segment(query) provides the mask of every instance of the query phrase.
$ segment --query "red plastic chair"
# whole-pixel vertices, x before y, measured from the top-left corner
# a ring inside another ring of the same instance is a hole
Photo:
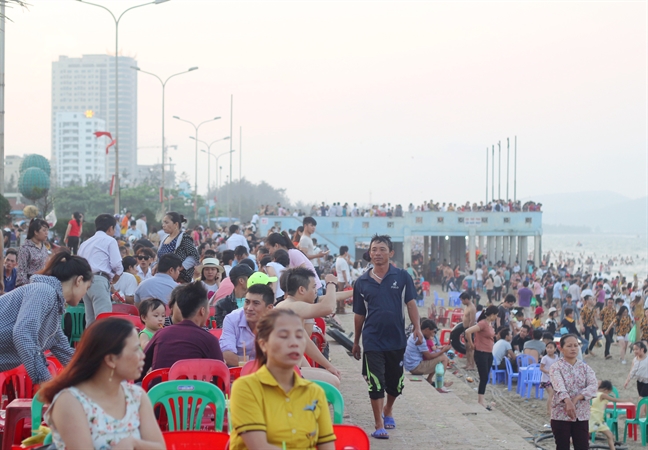
[[[145,327],[141,320],[139,316],[127,315],[128,314],[110,312],[106,312],[98,315],[96,320],[104,319],[110,317],[115,317],[126,320],[132,323],[137,328],[142,331]]]
[[[2,410],[6,409],[7,405],[15,399],[29,399],[33,398],[34,391],[34,387],[31,379],[28,375],[25,366],[21,365],[13,369],[0,373],[0,387],[1,395],[5,398],[0,407]]]
[[[336,437],[335,446],[335,450],[370,450],[370,443],[369,438],[363,429],[355,425],[337,424],[339,425],[333,425],[334,432]]]
[[[315,318],[315,324],[319,327],[322,332],[323,335],[326,335],[326,323],[323,318]]]
[[[447,316],[447,312],[445,308],[443,306],[439,308],[439,309],[437,317],[437,324],[443,326],[445,326],[448,320]]]
[[[452,330],[448,329],[443,329],[440,334],[439,341],[442,346],[447,345],[450,343],[450,335]]]
[[[221,338],[223,330],[221,329],[223,328],[213,328],[209,330],[209,334],[210,333],[219,339]]]
[[[164,438],[167,450],[226,450],[229,446],[229,435],[223,432],[205,431],[168,431],[163,433]]]
[[[147,392],[152,387],[151,384],[154,380],[159,379],[158,383],[159,382],[164,382],[169,380],[169,377],[168,377],[170,369],[168,368],[160,368],[162,369],[157,369],[150,372],[146,375],[142,381],[141,388]]]
[[[129,304],[117,303],[113,303],[112,306],[112,312],[115,313],[122,313],[130,315],[134,315],[139,317],[139,311],[137,307],[133,305]]]
[[[216,308],[215,306],[211,306],[210,305],[209,310],[210,317],[212,317],[216,316]]]
[[[20,398],[12,401],[8,404],[5,413],[4,424],[4,432],[2,438],[2,449],[11,449],[13,445],[19,446],[23,440],[31,435],[31,413],[32,399]],[[25,422],[29,420],[29,426],[25,427]]]
[[[219,360],[207,359],[188,359],[181,360],[173,364],[168,373],[168,380],[171,381],[185,379],[203,381],[211,383],[214,377],[218,378],[217,386],[226,394],[229,394],[231,385],[230,378],[230,371],[226,364]]]
[[[232,383],[241,376],[242,368],[243,367],[231,367],[229,368],[230,374],[230,379],[231,383]]]

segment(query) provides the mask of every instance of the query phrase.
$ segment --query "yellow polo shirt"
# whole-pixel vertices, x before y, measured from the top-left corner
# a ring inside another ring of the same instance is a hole
[[[315,449],[317,445],[336,440],[324,390],[316,384],[302,378],[296,374],[293,388],[287,393],[281,388],[265,365],[253,374],[239,378],[233,383],[230,404],[232,428],[230,440],[230,450],[242,450],[247,448],[241,436],[245,432],[262,431],[266,433],[268,443],[281,448],[284,441],[287,449]]]

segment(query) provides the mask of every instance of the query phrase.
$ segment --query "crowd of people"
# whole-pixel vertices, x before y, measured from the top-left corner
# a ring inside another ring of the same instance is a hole
[[[542,212],[542,204],[530,201],[523,204],[519,201],[514,201],[510,200],[496,200],[485,203],[467,202],[463,204],[428,201],[416,206],[411,202],[405,210],[401,204],[385,203],[367,206],[360,206],[356,203],[352,204],[336,202],[329,205],[322,201],[320,205],[312,205],[310,211],[306,212],[298,208],[291,210],[278,203],[274,205],[262,205],[258,213],[262,216],[286,216],[303,217],[307,215],[311,216],[328,217],[402,217],[404,212],[410,213],[431,211],[436,212],[519,212],[523,211],[536,212]]]

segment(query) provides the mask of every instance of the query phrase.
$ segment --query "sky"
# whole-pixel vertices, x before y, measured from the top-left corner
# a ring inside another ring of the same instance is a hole
[[[486,149],[502,142],[501,171],[501,198],[506,195],[506,142],[509,137],[511,159],[509,197],[513,196],[513,141],[517,135],[517,197],[566,192],[610,190],[634,199],[646,195],[648,166],[647,67],[647,2],[309,2],[174,0],[129,11],[120,22],[120,54],[136,57],[140,68],[165,77],[197,65],[200,69],[170,80],[166,90],[166,135],[168,144],[179,145],[169,155],[193,182],[195,167],[193,128],[171,116],[198,122],[220,115],[221,120],[202,126],[198,139],[210,142],[230,135],[230,99],[233,94],[233,180],[238,179],[241,142],[243,177],[284,189],[292,202],[420,203],[429,200],[461,203],[486,200]],[[5,155],[38,153],[50,158],[51,63],[60,57],[114,52],[114,23],[104,10],[72,0],[30,0],[29,8],[8,10],[6,45]],[[161,145],[161,89],[158,81],[141,73],[138,82],[138,147]],[[160,148],[142,148],[137,155],[140,165],[160,162]],[[198,154],[198,193],[207,190],[207,156]],[[118,13],[140,1],[96,1]],[[213,154],[228,152],[228,141],[213,145]],[[229,158],[221,157],[223,179],[229,175]],[[211,183],[215,183],[216,171],[212,160]]]

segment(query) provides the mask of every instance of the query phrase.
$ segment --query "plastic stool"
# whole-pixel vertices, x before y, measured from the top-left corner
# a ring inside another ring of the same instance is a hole
[[[5,418],[5,427],[2,442],[2,449],[11,449],[13,445],[20,445],[23,439],[22,433],[23,427],[18,428],[21,421],[28,419],[31,419],[31,413],[32,399],[15,399],[7,406]],[[17,428],[19,431],[20,432],[16,433]]]

